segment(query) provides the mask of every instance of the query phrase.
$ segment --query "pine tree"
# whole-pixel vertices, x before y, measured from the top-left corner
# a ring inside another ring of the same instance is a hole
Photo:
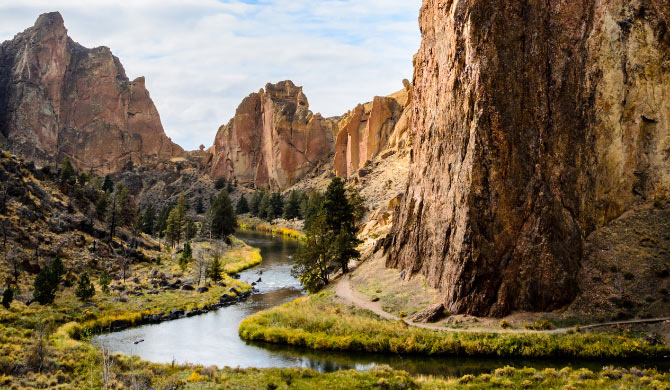
[[[112,180],[111,179],[110,175],[106,175],[104,179],[104,181],[101,188],[104,192],[109,193],[111,193],[114,189],[114,184]]]
[[[169,205],[164,205],[161,209],[156,220],[154,228],[154,232],[158,234],[161,238],[165,233],[167,228],[167,222],[169,215],[173,208]]]
[[[347,196],[344,186],[344,182],[341,178],[337,177],[331,181],[325,194],[322,208],[329,230],[336,238],[333,242],[333,249],[336,253],[334,261],[341,267],[343,273],[347,273],[350,259],[360,257],[360,253],[355,248],[361,243],[356,236],[357,232],[356,221],[354,215],[354,210]]]
[[[107,270],[103,270],[100,276],[98,284],[100,285],[101,289],[101,291],[105,294],[109,293],[109,286],[111,282],[111,278]]]
[[[220,281],[222,278],[221,274],[222,270],[220,258],[220,254],[216,253],[210,266],[207,273],[209,278],[215,283]]]
[[[304,245],[300,247],[294,257],[295,263],[291,272],[293,276],[297,278],[310,293],[315,293],[328,284],[329,280],[329,267],[333,260],[333,254],[331,249],[331,245],[334,240],[334,236],[328,229],[328,225],[325,219],[325,213],[319,213],[319,215],[314,217],[311,224],[305,231],[305,236]]]
[[[217,197],[211,206],[212,210],[212,235],[217,238],[228,240],[228,236],[234,233],[237,226],[237,222],[231,201],[226,190],[222,190]]]
[[[288,220],[301,217],[300,208],[300,194],[296,191],[291,191],[285,204],[283,217]]]
[[[170,213],[167,219],[165,233],[166,237],[170,242],[170,246],[173,247],[180,241],[181,235],[181,224],[179,220],[179,214],[177,208],[174,208]]]
[[[244,214],[249,212],[249,206],[247,201],[244,195],[242,195],[237,204],[236,209],[236,214],[239,215]]]
[[[62,261],[57,257],[50,265],[42,268],[34,280],[34,290],[33,295],[36,301],[42,305],[47,305],[53,303],[57,289],[65,272]]]
[[[59,172],[60,178],[61,183],[67,183],[74,184],[74,180],[76,179],[76,173],[74,169],[71,164],[69,157],[65,157],[62,162],[60,168]]]
[[[184,238],[187,242],[191,240],[196,236],[197,232],[197,227],[194,221],[189,218],[186,218],[186,222],[184,226]]]
[[[260,206],[264,193],[264,191],[257,191],[253,194],[249,207],[250,209],[250,213],[254,216],[258,217],[259,216]]]
[[[126,187],[122,183],[118,183],[116,187],[117,206],[117,210],[119,217],[119,226],[131,226],[135,219],[135,210],[134,206],[131,201],[129,193]]]
[[[145,234],[152,235],[154,231],[154,227],[156,216],[154,207],[150,204],[145,210],[143,214],[142,221],[142,230]]]
[[[305,211],[303,213],[304,218],[305,222],[305,229],[307,229],[311,222],[319,213],[322,208],[323,204],[323,196],[321,192],[315,190],[310,193]]]
[[[93,284],[92,284],[90,280],[87,272],[84,272],[80,277],[75,291],[75,295],[82,301],[87,301],[95,295],[95,288]]]
[[[283,214],[284,205],[284,201],[282,195],[277,192],[273,192],[270,198],[271,212],[271,218],[269,215],[267,219],[272,220],[281,217]]]
[[[13,300],[14,300],[14,291],[11,286],[7,286],[2,295],[2,300],[1,304],[7,309],[9,309]]]
[[[258,217],[262,219],[270,220],[272,216],[271,216],[273,209],[270,203],[270,192],[264,191],[260,202],[258,208]]]
[[[182,270],[183,271],[185,271],[188,266],[188,265],[192,259],[192,250],[189,242],[184,243],[184,248],[178,260],[178,263]]]
[[[196,202],[195,210],[198,215],[202,214],[206,211],[205,210],[203,202],[202,197],[199,197]]]
[[[95,205],[95,211],[98,218],[98,219],[103,220],[105,219],[108,208],[109,198],[107,193],[103,192],[102,191],[99,195]]]

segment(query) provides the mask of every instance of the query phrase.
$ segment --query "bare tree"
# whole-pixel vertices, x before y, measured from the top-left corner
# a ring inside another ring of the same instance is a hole
[[[9,252],[5,254],[5,259],[7,264],[10,271],[10,275],[12,276],[14,285],[18,286],[18,282],[21,272],[22,252],[16,248],[12,248]]]
[[[35,342],[28,356],[28,365],[38,370],[40,374],[46,363],[48,355],[48,338],[51,332],[52,328],[50,321],[46,321],[42,319],[38,322],[33,334],[35,338]]]
[[[109,349],[104,345],[101,351],[101,377],[104,390],[108,390],[111,382],[112,376],[112,369],[113,363]]]
[[[197,284],[200,285],[202,280],[204,279],[204,283],[206,283],[207,275],[206,271],[209,266],[209,262],[206,260],[202,250],[199,250],[193,260],[196,267],[198,271],[198,280]]]
[[[126,282],[126,278],[129,276],[131,268],[132,262],[131,258],[124,257],[121,262],[120,265],[121,265],[123,282],[125,284]]]

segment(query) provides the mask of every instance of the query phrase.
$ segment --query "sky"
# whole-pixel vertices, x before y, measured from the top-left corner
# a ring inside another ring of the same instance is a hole
[[[297,85],[303,86],[312,111],[328,116],[342,115],[360,103],[372,100],[373,96],[390,94],[402,88],[402,79],[412,79],[412,57],[419,48],[420,34],[417,21],[421,0],[0,0],[0,42],[9,39],[33,24],[39,14],[59,10],[72,39],[87,47],[108,46],[121,61],[129,78],[145,76],[147,87],[158,109],[167,135],[187,150],[197,149],[200,144],[211,146],[219,126],[228,122],[244,97],[264,87],[266,83],[290,79]]]

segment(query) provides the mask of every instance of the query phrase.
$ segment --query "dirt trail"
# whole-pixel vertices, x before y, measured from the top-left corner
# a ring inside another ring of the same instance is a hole
[[[336,293],[338,297],[360,308],[371,311],[383,318],[394,321],[402,320],[400,318],[383,310],[380,302],[372,302],[369,297],[354,290],[351,285],[349,277],[345,276],[338,279],[336,286]],[[407,319],[402,319],[407,325],[427,329],[458,332],[512,334],[528,334],[533,333],[556,334],[566,333],[571,330],[576,329],[573,327],[556,329],[541,331],[522,329],[469,328],[450,328],[437,324],[429,324],[413,322]],[[581,329],[588,329],[605,326],[611,326],[631,324],[649,324],[670,321],[670,317],[635,320],[621,321],[600,323],[580,326]]]

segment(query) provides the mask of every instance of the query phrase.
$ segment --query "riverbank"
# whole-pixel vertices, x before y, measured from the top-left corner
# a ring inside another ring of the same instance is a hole
[[[272,235],[277,235],[296,240],[303,239],[304,235],[300,227],[294,223],[292,224],[284,220],[276,220],[270,223],[260,219],[252,217],[238,217],[238,225],[241,230],[246,231],[253,231],[266,233]]]
[[[310,296],[252,316],[241,323],[239,330],[240,337],[249,340],[288,344],[322,350],[353,351],[454,356],[481,356],[533,358],[631,359],[661,358],[670,355],[670,351],[664,343],[643,332],[615,331],[599,332],[574,332],[563,334],[547,334],[532,332],[515,334],[475,332],[454,332],[410,327],[405,322],[385,320],[371,312],[357,308],[338,299],[333,291],[329,289],[318,294]]]

